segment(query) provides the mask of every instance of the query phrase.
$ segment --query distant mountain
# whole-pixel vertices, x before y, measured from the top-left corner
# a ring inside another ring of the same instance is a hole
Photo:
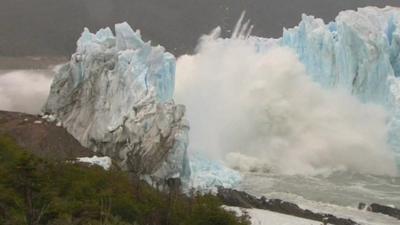
[[[170,51],[178,55],[193,50],[200,35],[208,32],[220,24],[227,34],[234,25],[240,14],[245,9],[248,13],[248,17],[256,27],[253,34],[265,36],[280,36],[283,27],[291,27],[299,22],[301,13],[311,14],[331,21],[342,9],[353,9],[368,5],[383,6],[387,5],[400,6],[400,1],[382,0],[0,0],[0,56],[61,56],[67,56],[75,50],[75,42],[85,26],[93,30],[106,26],[110,26],[118,22],[127,21],[133,26],[142,30],[144,38],[163,45]]]

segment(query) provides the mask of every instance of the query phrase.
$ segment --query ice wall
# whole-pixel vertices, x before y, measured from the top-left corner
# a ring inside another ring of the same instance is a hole
[[[241,180],[241,176],[240,173],[226,166],[222,162],[209,159],[198,153],[192,153],[189,157],[190,160],[191,178],[188,184],[189,187],[201,191],[208,192],[209,190],[213,191],[217,191],[217,187],[221,186],[227,188],[234,188],[238,185]]]
[[[232,167],[247,171],[268,171],[290,174],[315,174],[341,170],[383,175],[397,175],[397,170],[392,149],[399,151],[399,89],[397,74],[397,59],[399,51],[394,41],[396,37],[398,8],[365,8],[358,11],[346,11],[340,14],[335,22],[326,24],[321,20],[305,15],[299,26],[285,31],[281,39],[271,39],[249,36],[247,31],[248,23],[236,26],[234,34],[231,38],[219,37],[220,29],[216,29],[209,35],[202,38],[195,54],[182,56],[178,59],[177,68],[176,99],[188,107],[187,115],[191,122],[191,148],[198,149],[209,158],[225,159]]]
[[[290,29],[285,29],[280,44],[294,49],[302,63],[306,66],[307,71],[312,77],[316,81],[324,87],[335,87],[343,89],[356,96],[364,102],[377,103],[386,107],[391,114],[389,123],[390,129],[390,135],[389,140],[394,150],[400,153],[400,60],[400,9],[391,7],[382,8],[369,7],[361,8],[356,11],[344,11],[339,14],[335,21],[325,24],[323,20],[309,16],[303,15],[302,20],[297,27]]]
[[[154,47],[142,40],[139,31],[134,32],[127,22],[115,25],[115,37],[110,28],[102,29],[94,34],[85,29],[77,43],[77,52],[73,54],[70,62],[63,66],[55,76],[47,102],[43,110],[47,114],[53,114],[74,137],[79,140],[82,145],[112,158],[125,170],[145,174],[150,174],[160,178],[171,177],[182,177],[190,174],[186,152],[189,126],[184,117],[186,107],[174,104],[172,97],[174,91],[175,57],[160,46]]]
[[[339,170],[346,170],[364,173],[384,175],[395,175],[397,171],[392,152],[387,142],[387,130],[386,121],[387,115],[382,107],[370,104],[364,104],[355,97],[341,90],[324,88],[312,81],[304,66],[292,50],[277,45],[261,46],[262,39],[244,38],[225,39],[212,35],[203,38],[196,54],[183,56],[177,62],[176,101],[187,105],[187,115],[191,123],[190,140],[190,148],[195,149],[211,159],[224,160],[233,168],[243,171],[250,172],[289,174],[323,174]]]

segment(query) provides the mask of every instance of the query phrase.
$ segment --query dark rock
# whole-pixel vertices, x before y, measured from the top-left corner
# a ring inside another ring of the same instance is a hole
[[[366,208],[366,204],[361,202],[360,204],[359,202],[358,209],[360,210],[364,210]]]
[[[217,195],[223,203],[229,206],[233,206],[245,208],[254,208],[267,210],[280,213],[298,217],[312,220],[321,222],[326,224],[341,225],[357,225],[357,223],[349,219],[339,218],[333,215],[329,214],[319,213],[315,213],[309,210],[300,208],[298,205],[278,199],[268,199],[264,197],[257,198],[245,192],[231,189],[219,188]]]
[[[396,218],[400,220],[400,209],[399,209],[392,207],[387,206],[378,204],[377,203],[373,203],[368,207],[368,211],[374,212],[375,213],[379,213],[390,216]]]
[[[218,188],[218,193],[217,195],[224,203],[225,204],[229,206],[233,206],[245,208],[262,208],[262,204],[263,200],[260,199],[260,200],[253,196],[248,194],[245,192],[238,191],[230,189]]]

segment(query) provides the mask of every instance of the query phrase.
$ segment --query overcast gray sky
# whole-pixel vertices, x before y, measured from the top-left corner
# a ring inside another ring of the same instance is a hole
[[[383,6],[387,5],[400,6],[400,1],[382,0],[17,0],[0,0],[0,56],[47,55],[63,55],[68,56],[75,50],[75,42],[85,26],[93,30],[106,26],[110,26],[118,22],[127,21],[134,27],[141,29],[145,38],[153,40],[153,43],[160,43],[170,51],[178,55],[191,51],[195,46],[200,35],[208,32],[213,28],[219,25],[226,31],[232,28],[242,11],[246,9],[248,17],[255,26],[254,35],[279,37],[283,27],[292,27],[298,23],[302,13],[312,14],[323,18],[327,21],[333,19],[342,9],[353,9],[368,5]]]

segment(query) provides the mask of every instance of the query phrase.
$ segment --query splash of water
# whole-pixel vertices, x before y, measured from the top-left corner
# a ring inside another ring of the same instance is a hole
[[[219,28],[210,35],[203,37],[195,55],[186,55],[179,58],[177,64],[176,101],[187,105],[187,114],[191,123],[190,148],[201,152],[211,158],[224,160],[234,167],[243,170],[251,170],[274,171],[286,174],[311,174],[335,170],[350,170],[365,173],[395,175],[397,171],[394,159],[387,141],[386,113],[381,107],[369,104],[363,104],[354,97],[340,90],[325,90],[311,80],[305,71],[304,67],[290,49],[275,47],[263,53],[258,52],[253,42],[247,36],[237,35],[238,38],[225,39],[219,38]],[[236,34],[242,33],[238,27]]]

